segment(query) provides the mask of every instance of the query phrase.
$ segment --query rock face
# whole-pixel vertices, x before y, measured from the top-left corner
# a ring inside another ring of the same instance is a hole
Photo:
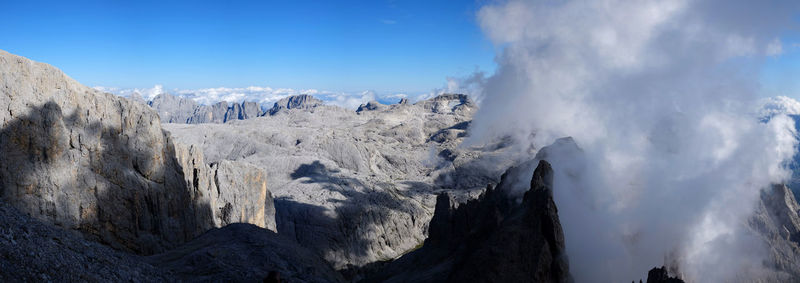
[[[686,283],[678,277],[673,277],[669,275],[667,268],[662,266],[663,267],[656,267],[652,269],[648,272],[647,283]]]
[[[270,115],[274,115],[282,110],[293,109],[312,109],[324,105],[324,102],[310,95],[302,94],[288,97],[280,100],[274,104],[272,108],[266,112]]]
[[[421,248],[406,255],[389,264],[366,281],[373,282],[571,282],[563,234],[552,195],[552,169],[546,161],[541,160],[533,175],[530,188],[519,205],[502,191],[490,188],[479,198],[457,206],[446,193],[437,197],[436,210],[429,227],[429,237]]]
[[[211,281],[260,282],[272,271],[279,272],[283,280],[290,282],[343,282],[342,277],[317,255],[291,240],[280,237],[275,233],[251,224],[237,223],[213,229],[190,241],[165,253],[145,257],[129,254],[85,239],[79,234],[45,224],[30,217],[0,200],[0,282],[29,282],[44,281],[67,282],[85,281],[98,282],[206,282]]]
[[[192,115],[199,106],[195,101],[187,98],[179,97],[164,93],[162,93],[153,98],[154,99],[147,104],[157,111],[162,121],[166,123],[185,123],[191,119]]]
[[[434,212],[436,195],[443,190],[451,190],[454,197],[466,199],[475,197],[483,191],[488,183],[497,183],[501,174],[513,162],[496,147],[478,148],[458,147],[466,135],[471,113],[462,106],[454,107],[461,110],[454,112],[443,108],[437,114],[423,107],[424,103],[391,105],[385,109],[358,113],[352,110],[326,105],[305,109],[284,107],[276,115],[221,124],[165,124],[165,128],[183,143],[201,145],[208,162],[233,160],[250,163],[268,172],[271,190],[275,197],[277,226],[279,234],[289,237],[319,254],[337,269],[350,269],[378,261],[391,260],[416,247],[427,237],[428,224]],[[439,134],[444,128],[455,133],[434,141],[429,137]],[[461,105],[461,99],[438,98],[439,103]],[[298,106],[288,100],[283,105]]]
[[[177,278],[184,281],[221,282],[261,282],[271,271],[278,272],[284,282],[344,282],[342,276],[329,266],[328,263],[311,251],[289,239],[282,238],[278,234],[249,224],[238,223],[208,231],[199,237],[169,252],[149,257],[149,261],[174,273]]]
[[[793,278],[800,278],[800,214],[800,208],[793,194],[786,185],[774,185],[769,189],[761,192],[761,198],[754,215],[748,223],[750,228],[765,241],[770,248],[769,257],[766,263],[767,267],[776,271],[773,281],[778,282],[786,282]]]
[[[359,113],[365,111],[369,111],[382,110],[387,108],[387,106],[378,102],[373,100],[365,104],[361,104],[357,109],[356,112]]]
[[[52,66],[35,62],[0,51],[0,104],[3,108],[0,117],[0,199],[40,220],[69,229],[79,230],[86,236],[117,248],[144,254],[160,252],[184,242],[211,228],[228,222],[245,221],[267,228],[275,228],[272,212],[274,208],[266,183],[266,172],[257,168],[234,162],[222,162],[213,166],[205,164],[202,151],[178,144],[161,127],[158,114],[147,106],[80,85]],[[241,198],[243,194],[258,197],[245,201]]]
[[[460,113],[473,111],[477,106],[467,95],[461,94],[442,94],[432,99],[419,102],[420,106],[435,113],[444,113],[449,112]]]
[[[78,282],[82,281],[97,282],[119,282],[123,281],[138,282],[171,281],[171,274],[146,262],[142,257],[121,252],[100,244],[86,240],[80,235],[39,222],[5,203],[0,200],[0,260],[0,282]]]
[[[234,103],[229,106],[227,102],[219,102],[209,106],[205,105],[200,105],[192,99],[170,95],[170,94],[163,93],[158,95],[151,101],[146,103],[157,111],[162,121],[169,123],[223,123],[234,120],[242,120],[260,116],[263,114],[258,103],[245,101],[240,104]],[[144,101],[139,95],[135,101]]]

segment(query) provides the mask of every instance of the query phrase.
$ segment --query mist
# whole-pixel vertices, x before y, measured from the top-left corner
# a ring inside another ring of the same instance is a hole
[[[622,282],[642,278],[653,266],[669,265],[690,282],[746,281],[764,275],[765,246],[747,231],[745,224],[759,198],[759,189],[785,180],[791,175],[784,165],[796,151],[797,141],[791,120],[780,114],[764,124],[753,114],[759,98],[758,70],[765,57],[780,56],[784,45],[779,36],[796,26],[797,1],[623,1],[611,0],[543,1],[508,1],[487,5],[478,12],[478,21],[485,35],[498,47],[497,71],[484,79],[480,93],[481,107],[474,119],[468,144],[477,144],[511,136],[517,153],[540,148],[561,137],[572,136],[582,152],[577,159],[575,154],[551,154],[547,157],[556,171],[554,193],[565,234],[571,271],[577,282]]]

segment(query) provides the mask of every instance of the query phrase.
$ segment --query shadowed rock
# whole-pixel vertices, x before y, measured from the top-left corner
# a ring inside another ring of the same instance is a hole
[[[4,108],[0,115],[0,198],[25,213],[45,222],[80,231],[89,238],[122,249],[144,254],[161,252],[196,236],[210,228],[223,225],[222,209],[231,205],[229,221],[251,222],[262,227],[275,229],[272,197],[266,186],[266,174],[263,170],[235,162],[222,162],[213,166],[206,164],[201,151],[174,142],[170,135],[162,130],[158,115],[148,106],[80,85],[52,66],[36,62],[0,51],[0,104]],[[247,202],[240,195],[248,195]]]
[[[565,248],[563,233],[552,197],[552,169],[546,161],[541,160],[533,175],[530,189],[525,195],[522,203],[517,204],[503,192],[490,188],[479,198],[457,206],[446,193],[439,195],[434,216],[430,223],[429,237],[421,248],[398,259],[364,281],[371,282],[571,282]]]
[[[278,272],[284,282],[344,282],[343,278],[322,259],[311,251],[291,240],[284,238],[273,232],[248,224],[238,223],[210,230],[197,238],[171,251],[150,257],[149,260],[155,265],[171,271],[179,278],[186,281],[221,282],[259,282],[273,271]]]

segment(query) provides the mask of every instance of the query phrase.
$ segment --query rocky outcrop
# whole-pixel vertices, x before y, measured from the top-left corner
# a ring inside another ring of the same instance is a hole
[[[166,269],[175,275],[179,280],[194,282],[261,282],[271,272],[277,272],[285,282],[344,282],[343,278],[321,258],[311,251],[291,240],[284,238],[273,232],[248,224],[238,223],[210,230],[197,238],[169,252],[150,257],[149,261],[155,265]]]
[[[173,281],[170,273],[150,264],[142,257],[125,253],[94,242],[85,240],[81,235],[45,224],[33,219],[0,200],[0,282],[104,282],[140,282]]]
[[[323,101],[312,96],[312,95],[303,94],[299,95],[296,95],[284,98],[275,103],[272,108],[268,110],[265,114],[274,115],[278,113],[283,110],[294,109],[312,109],[324,105]]]
[[[194,109],[192,116],[188,119],[186,123],[196,124],[201,123],[222,123],[226,122],[227,114],[229,108],[228,103],[224,101],[220,101],[212,105],[205,105],[199,106]]]
[[[375,111],[382,110],[387,108],[387,106],[378,102],[374,100],[370,101],[365,104],[361,104],[357,109],[355,112],[360,113],[364,111]]]
[[[455,113],[465,115],[471,113],[477,109],[477,105],[466,95],[462,94],[442,94],[430,99],[421,101],[414,104],[420,106],[423,108],[435,113]]]
[[[662,266],[663,267],[656,267],[650,270],[647,277],[647,283],[686,283],[678,277],[674,277],[669,275],[667,268]]]
[[[102,282],[203,282],[213,281],[260,282],[271,272],[277,272],[286,282],[343,282],[342,277],[317,255],[293,241],[279,236],[274,232],[250,224],[238,223],[212,229],[196,238],[168,252],[147,257],[134,255],[87,240],[79,234],[45,224],[30,217],[0,200],[0,282],[74,282],[79,281]]]
[[[223,123],[234,120],[241,120],[261,116],[263,113],[258,103],[245,101],[240,104],[235,103],[229,104],[223,101],[210,105],[200,105],[192,99],[163,93],[156,96],[153,100],[147,103],[157,111],[162,121],[169,123]],[[140,98],[137,93],[133,93]]]
[[[457,206],[446,193],[437,197],[436,211],[429,225],[429,236],[422,247],[392,262],[365,281],[372,282],[571,282],[566,254],[563,234],[552,195],[553,172],[548,162],[541,160],[533,175],[530,188],[519,205],[502,191],[489,188],[478,198]]]
[[[251,163],[267,171],[276,205],[276,220],[279,233],[318,253],[337,269],[354,269],[376,261],[391,260],[418,246],[427,236],[428,225],[434,211],[436,196],[442,190],[450,190],[454,196],[476,197],[490,183],[498,183],[500,175],[514,162],[502,154],[458,146],[466,136],[471,116],[454,113],[435,113],[416,104],[393,105],[382,111],[357,112],[334,106],[324,105],[309,109],[285,108],[276,115],[224,124],[165,124],[165,128],[183,143],[201,145],[207,162],[234,160]],[[438,134],[443,128],[454,134],[433,142],[429,137]]]
[[[763,239],[769,248],[769,256],[765,266],[777,272],[775,281],[783,281],[793,278],[800,278],[800,214],[800,208],[793,194],[786,185],[774,185],[770,188],[762,191],[760,201],[753,216],[748,223],[750,228]]]
[[[0,51],[0,104],[3,108],[0,117],[0,199],[42,221],[82,232],[87,237],[118,248],[144,254],[160,252],[184,242],[215,226],[237,221],[251,222],[262,227],[274,229],[273,208],[270,194],[266,187],[266,174],[260,169],[237,163],[221,163],[211,166],[204,163],[201,151],[175,143],[171,137],[161,129],[159,115],[147,106],[80,85],[52,66],[32,61]],[[247,201],[241,198],[244,193],[249,196]]]
[[[154,97],[152,101],[147,103],[158,113],[162,122],[169,123],[185,123],[189,121],[195,111],[199,106],[194,100],[182,97],[175,96],[163,93]]]

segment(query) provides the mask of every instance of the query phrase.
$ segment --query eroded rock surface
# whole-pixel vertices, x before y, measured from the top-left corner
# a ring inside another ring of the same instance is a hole
[[[152,101],[146,103],[157,111],[162,121],[166,123],[224,123],[229,121],[247,119],[263,115],[261,108],[256,102],[231,103],[230,105],[226,102],[219,102],[212,105],[201,105],[189,98],[175,96],[165,93],[155,96]],[[140,103],[144,101],[138,93],[133,93],[137,96],[132,95],[130,99]]]
[[[748,223],[750,228],[764,240],[769,249],[768,258],[765,263],[766,267],[775,272],[770,274],[770,280],[764,282],[785,282],[793,278],[800,278],[800,214],[800,207],[790,189],[785,185],[773,185],[772,187],[761,192],[761,198],[754,215]]]
[[[323,101],[312,96],[312,95],[303,94],[301,95],[297,95],[284,98],[274,103],[273,107],[268,110],[265,114],[274,115],[278,113],[283,110],[295,109],[299,109],[308,110],[324,105]]]
[[[523,199],[519,204],[503,191],[490,188],[477,199],[458,205],[445,193],[437,197],[436,211],[429,227],[429,237],[421,248],[390,263],[365,280],[369,282],[571,282],[563,234],[552,195],[552,169],[547,161],[540,161]]]
[[[0,282],[95,282],[145,282],[170,281],[173,275],[146,262],[143,257],[125,253],[85,239],[79,234],[39,222],[0,200],[0,262]]]
[[[476,148],[458,146],[467,136],[469,122],[476,107],[465,96],[445,95],[432,102],[404,103],[361,113],[329,105],[306,106],[310,98],[287,99],[277,104],[279,110],[274,115],[220,124],[189,125],[185,124],[165,124],[165,128],[183,143],[196,145],[202,148],[209,162],[232,160],[247,162],[267,171],[271,189],[275,197],[278,231],[320,254],[338,269],[349,269],[377,261],[390,260],[417,246],[426,238],[427,226],[434,210],[436,193],[448,189],[456,197],[467,199],[475,197],[490,183],[496,183],[503,171],[514,162],[502,153],[504,147]]]
[[[271,231],[263,229],[251,224],[238,223],[213,229],[193,240],[171,251],[150,257],[148,260],[157,266],[164,268],[182,280],[194,282],[261,282],[271,271],[278,272],[283,282],[344,282],[342,276],[331,267],[328,263],[313,252],[291,240],[282,237]]]
[[[177,144],[161,128],[159,116],[148,106],[80,85],[54,67],[0,51],[0,106],[0,164],[0,197],[11,205],[36,218],[69,229],[78,230],[88,237],[118,248],[144,254],[160,252],[184,242],[213,227],[222,225],[226,220],[251,222],[259,226],[274,229],[273,206],[263,170],[242,164],[222,162],[214,166],[206,165],[201,151]],[[258,196],[248,200],[238,197],[243,194]],[[223,217],[229,203],[231,207],[229,218]]]

